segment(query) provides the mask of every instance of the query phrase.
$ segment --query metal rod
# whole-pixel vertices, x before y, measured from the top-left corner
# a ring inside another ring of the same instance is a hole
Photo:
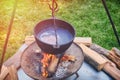
[[[58,42],[57,31],[56,26],[55,17],[53,17],[54,23],[54,28],[56,41],[56,45],[53,47],[58,48],[59,47]]]
[[[115,35],[119,45],[120,45],[120,41],[116,30],[115,26],[110,14],[106,4],[106,1],[104,0],[102,0],[102,2],[106,12],[111,24]]]
[[[54,27],[53,25],[54,28],[56,41],[56,45],[53,47],[58,48],[59,48],[57,35],[57,33],[56,29],[57,31],[56,26],[55,17],[55,13],[57,9],[58,5],[57,6],[56,0],[52,0],[52,8],[51,6],[52,11],[53,23]]]
[[[1,58],[0,63],[0,72],[1,74],[1,70],[4,59],[6,51],[9,38],[11,31],[14,18],[17,5],[17,0],[15,0],[15,1],[12,14],[10,22],[8,26],[8,30],[5,41],[3,48],[3,50],[0,60]]]

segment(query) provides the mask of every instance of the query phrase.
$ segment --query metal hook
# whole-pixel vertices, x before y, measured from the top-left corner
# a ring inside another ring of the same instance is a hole
[[[58,5],[56,1],[57,0],[52,0],[52,6],[48,3],[50,10],[52,10],[52,17],[56,16],[55,15],[55,11],[56,13],[59,9],[58,10]]]

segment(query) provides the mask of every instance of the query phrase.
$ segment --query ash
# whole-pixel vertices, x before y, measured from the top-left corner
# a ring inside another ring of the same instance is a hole
[[[68,66],[72,63],[69,61],[62,61],[64,62],[60,62],[58,66],[57,70],[55,74],[56,77],[61,78],[65,77],[65,75],[67,75],[68,70]]]

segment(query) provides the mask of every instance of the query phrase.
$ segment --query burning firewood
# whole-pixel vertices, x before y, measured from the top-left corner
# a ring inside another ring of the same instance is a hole
[[[53,56],[49,65],[48,70],[50,73],[55,73],[59,60],[59,58],[55,56]]]
[[[43,53],[43,59],[41,60],[42,66],[42,76],[44,77],[48,77],[48,73],[47,69],[49,65],[49,62],[52,56],[51,54]]]
[[[59,63],[59,57],[54,57],[56,56],[52,57],[52,59],[48,68],[48,71],[52,73],[55,73],[58,63]],[[69,55],[64,55],[60,60],[61,61],[70,61],[74,62],[76,60],[75,56]]]
[[[76,60],[75,56],[69,55],[64,55],[61,60],[62,61],[70,61],[74,62]]]
[[[47,77],[52,75],[54,75],[57,69],[57,68],[60,61],[71,61],[74,62],[76,59],[75,56],[72,56],[72,55],[65,55],[61,58],[61,56],[56,56],[57,55],[47,54],[45,53],[43,54],[44,57],[43,57],[43,59],[41,60],[42,64],[44,65],[42,66],[42,75],[43,77]],[[51,75],[49,75],[50,73]],[[61,59],[60,58],[61,58]]]

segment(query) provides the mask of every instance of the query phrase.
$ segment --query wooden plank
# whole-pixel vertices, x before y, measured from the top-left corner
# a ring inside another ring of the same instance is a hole
[[[107,60],[103,58],[96,52],[92,50],[83,44],[78,44],[82,49],[85,55],[85,59],[87,59],[88,63],[92,64],[97,70],[101,70],[104,66],[106,64]]]
[[[90,47],[91,49],[99,53],[100,54],[107,56],[109,55],[109,50],[106,49],[96,44],[91,44]]]
[[[120,57],[120,50],[115,47],[113,47],[111,51],[115,53],[116,55]]]
[[[35,41],[35,39],[33,35],[31,36],[26,36],[25,40],[25,44],[29,45]]]
[[[17,74],[17,70],[16,69],[13,65],[8,67],[7,67],[3,65],[1,70],[0,79],[1,80],[18,80]]]
[[[27,47],[29,45],[23,44],[19,50],[10,58],[6,61],[4,62],[0,76],[0,80],[3,80],[6,76],[8,77],[4,80],[9,80],[8,76],[7,76],[9,72],[7,67],[11,67],[9,66],[14,65],[14,66],[17,70],[20,66],[20,59],[23,52]]]
[[[116,55],[113,51],[110,51],[108,57],[108,58],[116,64],[117,68],[119,68],[120,70],[120,57]]]
[[[106,64],[105,65],[103,68],[104,71],[109,74],[116,80],[120,80],[120,70],[117,69],[116,66],[112,65],[113,64],[109,62]]]
[[[18,80],[17,71],[17,70],[12,64],[9,68],[8,66],[9,76],[10,74],[10,80]]]
[[[81,43],[87,46],[90,46],[92,43],[92,38],[90,37],[75,37],[74,42],[78,44],[82,44]]]
[[[0,80],[4,80],[4,78],[8,75],[8,71],[9,72],[7,67],[3,65],[1,71],[0,76]]]
[[[12,65],[14,65],[17,70],[20,66],[20,59],[23,52],[28,46],[29,45],[23,44],[19,50],[11,57],[6,61],[4,62],[4,66],[8,67]]]

